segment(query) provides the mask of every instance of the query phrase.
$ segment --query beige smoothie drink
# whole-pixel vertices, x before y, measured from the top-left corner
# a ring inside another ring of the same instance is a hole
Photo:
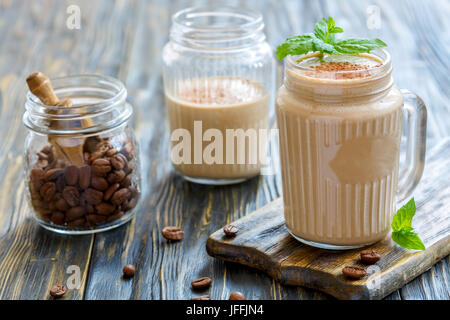
[[[171,133],[178,129],[187,130],[192,139],[191,154],[182,161],[173,161],[174,167],[187,178],[228,179],[242,180],[259,174],[261,167],[258,144],[258,134],[260,129],[268,129],[269,95],[261,84],[240,77],[216,77],[218,78],[196,79],[183,82],[179,85],[177,98],[166,93],[166,102]],[[213,141],[222,146],[213,152],[211,158],[209,150]],[[172,141],[172,151],[177,158],[179,152],[176,146],[180,141]],[[221,136],[222,141],[208,136],[208,132],[214,133]],[[194,139],[201,138],[200,143],[194,143]]]
[[[369,54],[349,55],[325,55],[321,58],[315,54],[296,60],[290,56],[287,62],[285,84],[279,91],[276,100],[277,119],[280,132],[280,148],[286,225],[292,235],[305,242],[346,246],[358,246],[371,243],[384,238],[390,229],[391,218],[394,213],[394,200],[397,187],[402,117],[403,94],[392,83],[390,62],[383,61],[379,56]]]

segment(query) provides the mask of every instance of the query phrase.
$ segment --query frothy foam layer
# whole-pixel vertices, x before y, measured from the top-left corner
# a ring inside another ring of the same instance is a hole
[[[373,70],[382,65],[383,62],[377,57],[369,54],[351,55],[325,55],[321,57],[317,54],[312,55],[301,58],[297,62],[297,66],[313,70],[312,72],[307,72],[308,76],[316,78],[335,79],[349,79],[364,78],[373,75]]]
[[[194,79],[180,83],[179,91],[177,98],[183,101],[203,105],[230,105],[248,102],[258,99],[265,95],[265,93],[262,85],[253,82],[248,79],[243,78],[223,77],[214,78]]]

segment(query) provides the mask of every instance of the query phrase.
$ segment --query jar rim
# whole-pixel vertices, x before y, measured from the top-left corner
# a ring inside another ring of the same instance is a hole
[[[170,40],[179,45],[197,50],[215,51],[234,50],[239,50],[245,48],[250,47],[265,41],[264,26],[263,17],[261,13],[251,9],[229,6],[201,6],[184,9],[176,13],[172,17],[172,26],[170,32]]]
[[[94,133],[117,127],[128,120],[131,116],[133,112],[132,107],[125,101],[127,96],[127,91],[123,83],[119,80],[111,77],[94,74],[81,74],[52,78],[51,80],[56,94],[61,98],[67,97],[90,98],[98,101],[93,102],[87,101],[83,101],[70,107],[60,106],[47,106],[43,102],[28,90],[25,105],[25,111],[23,115],[23,122],[26,127],[36,132],[40,132],[46,134],[68,135]],[[82,121],[88,119],[92,119],[90,126],[83,127],[74,127],[67,124],[74,124],[74,121]],[[51,126],[54,121],[62,124],[56,128]],[[67,130],[63,125],[67,125]]]
[[[100,83],[104,83],[108,82],[112,84],[118,88],[117,93],[113,96],[109,98],[104,99],[100,102],[94,103],[86,103],[82,104],[91,108],[96,108],[98,109],[111,104],[118,100],[126,99],[127,91],[124,85],[121,81],[117,79],[112,77],[95,74],[78,74],[74,75],[71,75],[59,77],[51,78],[52,85],[60,81],[65,80],[73,80],[81,78],[93,79],[93,80],[97,79]],[[28,90],[26,95],[27,101],[31,102],[37,106],[56,111],[64,109],[64,110],[68,110],[72,109],[79,108],[78,106],[54,106],[46,105],[38,98]],[[54,91],[57,92],[61,90],[58,86],[54,86]]]
[[[263,23],[263,17],[261,13],[255,10],[245,8],[230,6],[197,6],[184,9],[179,11],[172,16],[172,23],[194,30],[203,31],[226,31],[238,29],[255,27],[262,23]],[[248,20],[247,23],[218,26],[211,25],[199,26],[193,26],[185,20],[194,17],[203,17],[206,16],[218,16],[216,17],[233,16]]]

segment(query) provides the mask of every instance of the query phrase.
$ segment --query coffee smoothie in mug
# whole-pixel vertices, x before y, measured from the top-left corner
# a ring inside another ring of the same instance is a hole
[[[277,118],[279,130],[285,219],[288,230],[297,240],[314,246],[331,249],[346,249],[364,246],[383,239],[390,230],[396,202],[408,196],[421,177],[424,162],[426,110],[419,98],[411,93],[401,91],[393,84],[391,58],[387,51],[377,50],[370,53],[351,55],[309,53],[304,55],[287,57],[284,85],[279,89],[276,101]],[[408,146],[415,152],[410,152],[403,172],[407,173],[399,180],[399,162],[403,115],[404,111],[409,114]]]

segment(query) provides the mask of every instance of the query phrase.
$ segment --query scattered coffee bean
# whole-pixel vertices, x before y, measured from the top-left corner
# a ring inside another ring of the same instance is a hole
[[[56,184],[53,182],[45,182],[40,189],[40,194],[44,201],[48,202],[52,200],[54,195],[56,191]]]
[[[359,279],[363,278],[366,274],[366,273],[365,269],[357,266],[345,266],[342,271],[344,275],[348,278],[353,279]]]
[[[65,170],[65,183],[70,186],[74,186],[78,183],[79,175],[79,171],[78,167],[74,165],[69,165]]]
[[[240,292],[232,292],[230,295],[229,300],[246,300],[246,297]]]
[[[73,207],[69,209],[66,213],[66,217],[68,221],[74,221],[81,218],[85,215],[85,207],[81,206],[76,206],[78,207]]]
[[[122,170],[116,170],[109,174],[108,173],[107,181],[111,184],[117,183],[122,181],[125,177],[126,175],[124,171]]]
[[[365,250],[360,253],[360,261],[366,264],[373,264],[377,262],[381,259],[381,255],[377,252],[374,250]]]
[[[35,190],[39,190],[43,183],[44,178],[45,174],[43,170],[39,168],[35,168],[31,170],[30,175],[30,179],[35,189]]]
[[[235,237],[239,230],[236,226],[230,224],[230,225],[225,226],[223,229],[224,232],[227,237]]]
[[[62,199],[57,200],[55,204],[56,209],[60,210],[61,211],[65,211],[69,210],[70,206],[68,204],[64,199],[65,198],[60,198]]]
[[[101,203],[103,198],[103,193],[100,191],[96,190],[92,188],[88,188],[83,192],[83,196],[87,203],[93,205],[97,205]]]
[[[162,233],[163,237],[169,240],[177,241],[183,239],[184,237],[184,232],[181,228],[174,226],[166,226],[162,231]]]
[[[129,278],[134,276],[135,272],[135,266],[130,264],[128,264],[124,266],[123,270],[123,274],[124,276]]]
[[[112,157],[111,160],[111,164],[114,168],[118,170],[122,170],[126,165],[128,162],[125,156],[119,153]]]
[[[78,205],[80,200],[80,196],[79,192],[77,188],[72,186],[66,186],[63,191],[63,197],[69,206],[73,207]]]
[[[67,291],[67,289],[64,285],[60,284],[56,284],[58,285],[53,286],[50,291],[50,295],[55,298],[59,298],[63,296]]]
[[[192,282],[191,283],[192,288],[195,289],[204,289],[210,287],[212,280],[208,277],[202,277],[198,279],[197,279]]]
[[[53,212],[50,218],[52,222],[58,225],[62,225],[65,221],[65,215],[61,212],[60,212],[56,211],[58,212]]]
[[[79,185],[82,190],[86,189],[90,186],[91,178],[91,167],[89,166],[82,166],[79,171]]]
[[[118,183],[116,183],[109,186],[109,188],[105,191],[104,195],[104,199],[105,201],[109,201],[111,197],[114,193],[114,192],[118,190],[120,186]]]
[[[48,154],[45,153],[41,151],[42,152],[38,152],[37,155],[39,160],[48,160]]]
[[[122,203],[130,197],[131,193],[128,188],[122,188],[117,191],[112,195],[111,200],[112,203],[117,206],[121,205]]]
[[[97,159],[92,162],[92,170],[94,174],[102,176],[111,171],[112,168],[109,160],[104,158],[99,158],[101,159]]]
[[[113,148],[109,149],[105,154],[106,156],[111,157],[118,153],[117,149]]]
[[[100,191],[105,191],[109,186],[108,182],[105,178],[97,176],[93,176],[91,181],[92,187]]]
[[[115,211],[116,207],[114,205],[104,202],[101,203],[95,206],[95,208],[96,212],[100,215],[107,216],[111,214]]]
[[[203,296],[192,297],[190,300],[211,300],[209,295],[201,295]]]
[[[46,172],[45,176],[45,180],[48,181],[56,180],[58,177],[64,173],[64,170],[59,168],[54,168],[56,169],[51,169]]]

